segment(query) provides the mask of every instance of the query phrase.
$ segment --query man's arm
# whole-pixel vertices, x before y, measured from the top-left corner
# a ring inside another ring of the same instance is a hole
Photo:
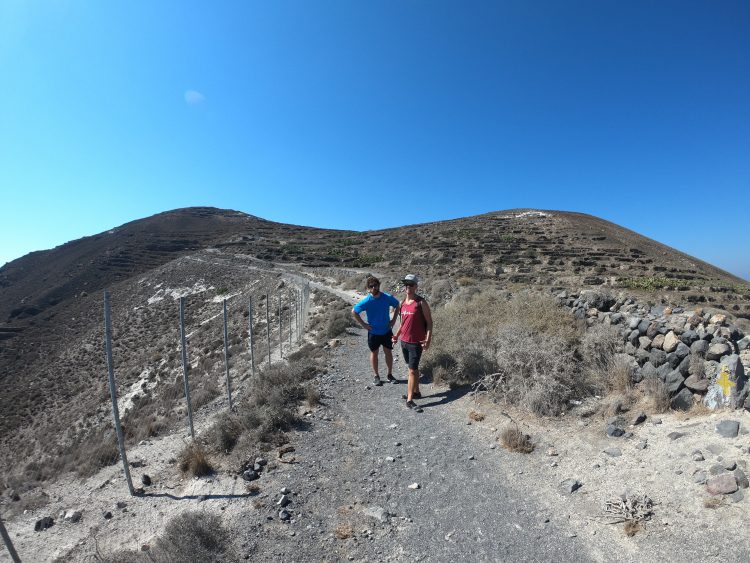
[[[372,328],[370,324],[366,322],[361,318],[360,314],[353,309],[352,310],[352,315],[358,324],[370,332]]]
[[[428,304],[426,300],[421,301],[422,312],[424,316],[426,325],[426,334],[425,341],[422,342],[423,349],[426,350],[429,348],[431,342],[432,334],[433,323],[430,309]]]

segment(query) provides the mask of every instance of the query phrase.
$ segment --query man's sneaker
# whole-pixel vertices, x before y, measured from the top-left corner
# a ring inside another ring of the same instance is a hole
[[[412,410],[419,413],[423,412],[423,409],[417,405],[414,401],[407,401],[406,404],[407,407]]]
[[[389,382],[394,384],[398,382],[399,381],[395,378],[394,378],[392,374],[388,374],[387,377],[387,379]]]
[[[375,376],[373,382],[374,385],[377,386],[382,386],[382,382],[379,376]]]

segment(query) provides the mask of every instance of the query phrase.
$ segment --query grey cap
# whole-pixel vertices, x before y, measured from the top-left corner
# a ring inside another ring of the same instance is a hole
[[[419,280],[417,276],[413,274],[406,274],[402,280],[402,282],[409,283],[418,284]]]

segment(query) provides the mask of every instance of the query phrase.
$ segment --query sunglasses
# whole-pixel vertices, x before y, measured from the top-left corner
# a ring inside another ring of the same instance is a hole
[[[378,287],[379,287],[379,284],[374,284],[372,285],[368,285],[368,288],[371,289]]]

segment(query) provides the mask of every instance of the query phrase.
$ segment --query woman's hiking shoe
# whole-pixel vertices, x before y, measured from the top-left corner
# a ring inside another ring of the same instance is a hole
[[[387,376],[387,380],[391,383],[396,383],[399,381],[395,378],[394,378],[392,374],[388,374]]]
[[[382,382],[379,376],[375,376],[373,381],[373,385],[376,386],[382,386]]]
[[[419,413],[423,412],[423,409],[417,405],[414,401],[407,401],[406,404],[407,407],[412,410]]]

